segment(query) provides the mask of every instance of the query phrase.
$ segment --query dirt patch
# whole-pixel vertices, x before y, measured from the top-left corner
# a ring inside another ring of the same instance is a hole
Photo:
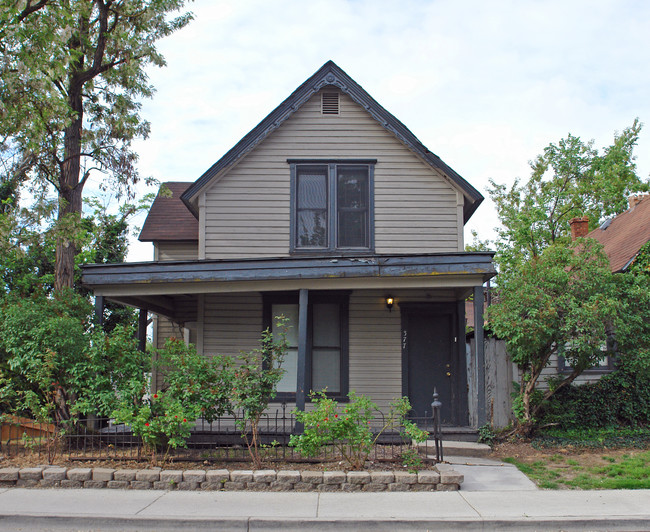
[[[493,449],[492,458],[503,460],[514,459],[520,469],[540,487],[555,489],[595,489],[613,487],[607,484],[610,478],[628,474],[612,470],[619,464],[628,463],[632,460],[647,455],[647,449],[631,448],[618,448],[614,449],[604,448],[597,449],[569,446],[537,449],[528,443],[516,442],[501,443]],[[619,487],[634,487],[623,485]]]
[[[0,468],[17,467],[22,468],[48,465],[75,468],[96,467],[119,469],[145,469],[155,467],[162,467],[166,469],[188,470],[195,469],[251,469],[251,463],[247,461],[235,460],[230,461],[208,460],[199,461],[175,460],[157,461],[156,465],[146,460],[113,460],[109,459],[95,460],[71,460],[64,456],[57,455],[49,464],[45,454],[31,453],[15,456],[10,456],[0,453]],[[263,469],[313,471],[348,471],[349,469],[344,461],[338,460],[329,460],[321,462],[314,462],[294,460],[270,460],[263,463]],[[368,471],[385,471],[408,470],[399,459],[387,460],[368,460],[364,469]],[[435,463],[425,460],[420,470],[434,470]]]
[[[496,459],[501,459],[509,457],[514,458],[523,463],[533,463],[540,460],[562,461],[571,460],[577,461],[580,465],[589,466],[604,465],[612,460],[602,458],[605,456],[616,459],[625,456],[635,456],[645,451],[643,449],[633,448],[612,449],[604,448],[595,449],[570,446],[536,449],[530,443],[518,442],[506,442],[497,445],[492,452],[492,456]]]

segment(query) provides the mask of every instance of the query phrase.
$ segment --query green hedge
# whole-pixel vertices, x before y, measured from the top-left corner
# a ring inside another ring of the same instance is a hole
[[[540,425],[556,424],[557,428],[567,430],[575,428],[595,428],[619,426],[637,427],[650,425],[650,378],[621,369],[603,377],[596,383],[570,387],[560,391],[550,400],[540,420]]]

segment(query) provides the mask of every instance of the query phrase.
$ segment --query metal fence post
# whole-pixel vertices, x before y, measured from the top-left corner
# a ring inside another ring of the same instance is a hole
[[[440,415],[442,403],[439,399],[439,394],[434,386],[433,400],[432,404],[433,428],[434,438],[436,453],[436,461],[440,463],[443,459],[443,452],[441,436],[440,419]]]

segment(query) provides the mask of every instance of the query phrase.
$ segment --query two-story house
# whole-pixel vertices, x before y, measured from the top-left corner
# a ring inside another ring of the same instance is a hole
[[[384,409],[393,398],[407,394],[417,415],[429,411],[435,386],[443,404],[443,422],[460,427],[468,424],[468,387],[466,365],[464,301],[472,292],[482,301],[482,284],[495,274],[490,253],[464,253],[463,228],[483,199],[480,193],[418,141],[414,135],[333,62],[327,62],[194,183],[167,183],[171,195],[156,198],[139,239],[154,242],[154,262],[85,266],[82,281],[94,290],[100,308],[106,298],[155,314],[155,343],[180,330],[204,355],[231,354],[257,347],[262,329],[272,326],[272,316],[283,315],[290,319],[289,350],[277,400],[304,407],[310,390],[322,390],[341,399],[351,390],[368,395]],[[485,418],[485,404],[479,399],[479,421]],[[482,334],[482,314],[477,312],[476,329]],[[476,356],[481,366],[482,342],[477,342]]]

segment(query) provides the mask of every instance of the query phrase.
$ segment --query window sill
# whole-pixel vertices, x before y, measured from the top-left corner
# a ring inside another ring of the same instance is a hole
[[[374,255],[375,251],[374,248],[364,248],[362,249],[324,249],[302,250],[304,249],[290,251],[290,256],[312,256],[316,255],[325,256],[361,256]]]
[[[296,399],[295,394],[291,393],[278,393],[276,397],[269,402],[273,404],[284,403],[295,403]],[[349,403],[349,397],[345,395],[335,394],[326,394],[327,398],[332,399],[340,403]],[[306,400],[306,404],[313,403],[313,401],[307,395]]]

